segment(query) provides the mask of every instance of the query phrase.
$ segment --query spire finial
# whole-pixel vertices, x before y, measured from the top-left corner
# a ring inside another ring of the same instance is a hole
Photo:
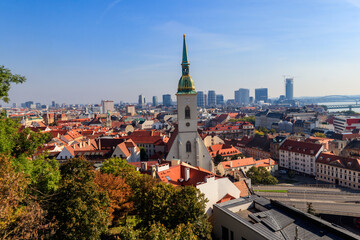
[[[187,52],[186,41],[186,37],[185,39],[186,35],[184,33],[183,35],[183,51],[182,62],[183,66],[184,64],[189,65]]]

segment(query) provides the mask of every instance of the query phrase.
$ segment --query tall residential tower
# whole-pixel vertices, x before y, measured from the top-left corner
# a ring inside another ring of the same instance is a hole
[[[293,78],[286,78],[285,81],[286,95],[286,99],[289,100],[293,100],[294,95],[293,94]]]

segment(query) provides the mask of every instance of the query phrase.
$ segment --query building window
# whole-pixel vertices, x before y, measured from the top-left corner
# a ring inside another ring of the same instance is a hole
[[[190,141],[187,141],[186,146],[186,152],[191,152],[191,145]]]
[[[187,106],[185,108],[185,119],[190,119],[190,108],[191,107]]]
[[[222,240],[228,240],[229,238],[229,231],[226,227],[222,226]]]

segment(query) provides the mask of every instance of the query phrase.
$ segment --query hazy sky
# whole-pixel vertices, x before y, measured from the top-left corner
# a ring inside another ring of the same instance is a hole
[[[1,0],[0,5],[0,65],[4,65],[13,71],[27,77],[27,83],[13,87],[10,93],[11,102],[19,103],[30,100],[47,104],[52,100],[61,103],[98,103],[103,99],[136,102],[139,94],[143,93],[148,101],[156,94],[160,100],[163,93],[175,94],[181,71],[182,34],[186,32],[191,75],[197,90],[213,90],[224,95],[226,99],[234,98],[234,90],[240,88],[250,88],[250,94],[254,95],[254,88],[267,87],[271,98],[284,94],[283,75],[294,75],[294,96],[345,94],[360,94],[360,0],[164,0],[75,0],[21,0]]]

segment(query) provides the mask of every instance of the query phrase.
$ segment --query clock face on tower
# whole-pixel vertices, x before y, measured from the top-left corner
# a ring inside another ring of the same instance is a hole
[[[190,104],[190,98],[185,98],[185,104]]]
[[[187,121],[186,126],[189,127],[190,125],[189,121],[188,123]]]

